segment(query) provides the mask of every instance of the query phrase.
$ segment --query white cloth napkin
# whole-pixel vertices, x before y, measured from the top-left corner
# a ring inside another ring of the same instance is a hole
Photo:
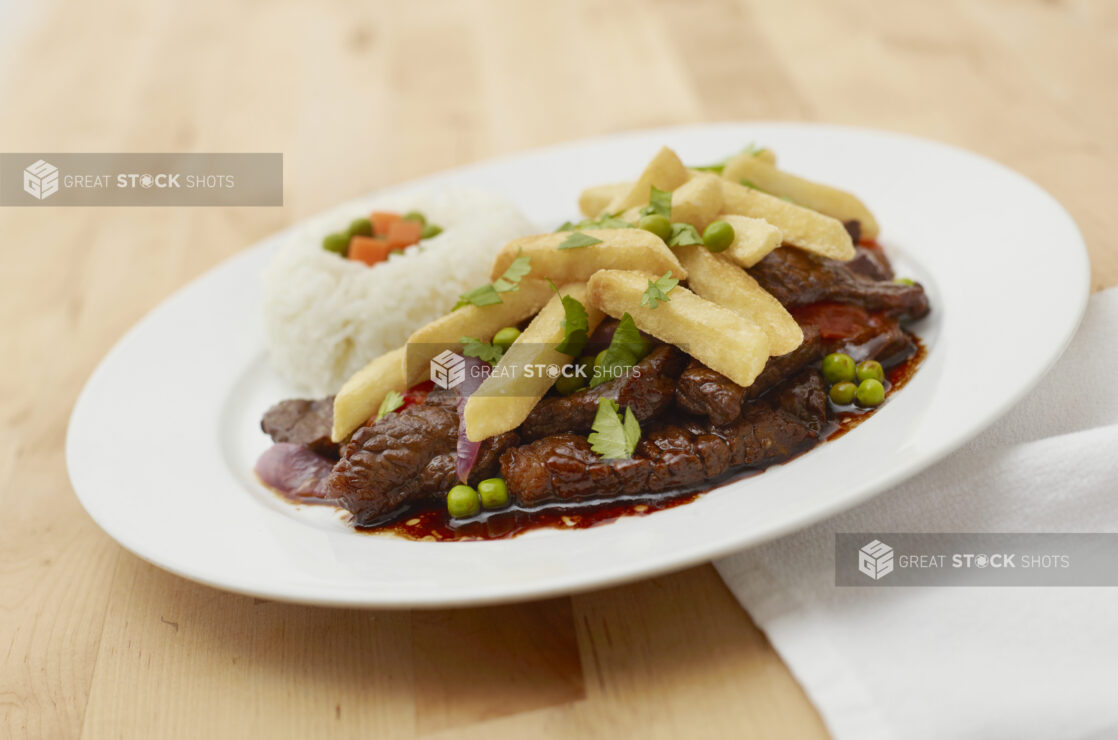
[[[1118,588],[835,588],[834,532],[1118,532],[1118,288],[1094,295],[1079,333],[1058,365],[1023,403],[966,448],[912,480],[856,508],[803,531],[716,562],[719,573],[791,669],[836,739],[943,738],[1118,738]]]

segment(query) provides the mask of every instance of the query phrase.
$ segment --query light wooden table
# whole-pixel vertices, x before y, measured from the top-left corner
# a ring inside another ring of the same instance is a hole
[[[1034,178],[1070,208],[1090,243],[1096,289],[1118,281],[1118,4],[1104,0],[893,1],[845,0],[638,2],[487,0],[344,5],[339,2],[40,1],[21,31],[0,30],[0,147],[5,151],[284,151],[287,205],[281,209],[0,209],[0,347],[0,737],[50,738],[374,737],[820,737],[822,723],[785,667],[709,566],[596,593],[507,607],[406,613],[348,611],[284,605],[213,591],[159,571],[120,549],[87,518],[70,489],[62,459],[65,425],[76,394],[97,361],[125,329],[174,289],[251,242],[343,198],[411,177],[497,154],[608,131],[703,120],[800,119],[868,125],[938,138],[993,156]]]

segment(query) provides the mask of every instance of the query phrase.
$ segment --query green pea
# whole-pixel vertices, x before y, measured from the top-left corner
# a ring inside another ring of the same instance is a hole
[[[506,483],[502,478],[491,478],[482,481],[478,484],[477,491],[481,501],[481,505],[487,509],[496,509],[506,507],[509,503],[509,495]]]
[[[447,509],[452,518],[468,518],[476,515],[480,509],[480,503],[478,493],[475,489],[467,485],[456,485],[447,493]]]
[[[712,252],[720,252],[726,250],[734,242],[735,234],[733,227],[726,221],[719,220],[714,222],[707,226],[703,233],[703,244]]]
[[[586,386],[588,382],[588,378],[586,374],[582,375],[575,374],[573,367],[569,375],[560,375],[556,381],[554,387],[559,394],[566,396],[576,392]]]
[[[910,286],[914,286],[915,282],[910,278],[903,277],[901,278],[895,278],[894,283]]]
[[[443,230],[440,226],[433,224],[426,224],[421,233],[421,239],[430,239],[441,234]]]
[[[879,362],[872,360],[868,360],[860,363],[856,366],[856,378],[859,383],[867,379],[872,378],[883,384],[885,380],[885,376],[883,368]]]
[[[338,232],[327,235],[323,240],[322,245],[324,250],[338,254],[344,257],[347,256],[350,238],[347,233]]]
[[[521,334],[520,330],[515,327],[505,327],[498,331],[493,338],[491,343],[495,346],[501,346],[507,350]]]
[[[360,218],[352,221],[348,228],[347,232],[350,237],[355,236],[373,236],[373,229],[371,220],[367,218]]]
[[[836,405],[849,405],[854,401],[858,387],[854,383],[847,381],[842,381],[832,386],[829,393],[830,398]]]
[[[427,222],[425,215],[418,211],[413,210],[406,213],[401,217],[406,220],[416,221],[425,226],[426,226]]]
[[[873,378],[868,378],[860,382],[858,386],[855,397],[858,404],[867,407],[874,407],[879,405],[883,402],[885,395],[885,390],[883,384],[879,381]]]
[[[824,378],[828,383],[833,384],[843,381],[854,381],[856,377],[856,368],[854,360],[848,355],[844,353],[831,353],[824,358],[822,364],[822,373]]]
[[[637,225],[639,229],[651,232],[666,242],[671,235],[671,222],[667,217],[657,214],[650,214],[640,218]]]

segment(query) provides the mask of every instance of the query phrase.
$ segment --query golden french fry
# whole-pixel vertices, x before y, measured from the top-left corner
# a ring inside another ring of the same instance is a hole
[[[510,242],[499,252],[492,270],[493,280],[499,278],[518,255],[527,256],[531,261],[531,277],[539,279],[548,278],[557,283],[584,282],[597,270],[605,268],[629,268],[646,270],[660,274],[670,270],[681,279],[685,277],[685,272],[675,256],[659,237],[647,231],[627,229],[594,229],[521,237]],[[565,249],[558,248],[574,234],[582,234],[601,241],[590,246]]]
[[[751,267],[782,244],[783,234],[778,228],[764,220],[745,216],[724,214],[718,218],[729,223],[734,228],[734,241],[722,254],[743,267]]]
[[[850,236],[841,222],[833,218],[729,180],[723,180],[723,213],[764,219],[781,230],[784,242],[829,258],[844,261],[852,259],[856,253]]]
[[[335,397],[331,438],[335,442],[340,442],[371,418],[378,410],[382,402],[390,391],[402,392],[408,387],[404,375],[404,357],[406,348],[401,347],[375,359],[347,380]]]
[[[662,147],[648,164],[640,176],[627,191],[615,197],[598,215],[605,213],[615,214],[623,212],[634,206],[648,203],[652,185],[661,190],[671,191],[684,184],[689,178],[688,171],[674,151],[666,147]]]
[[[571,357],[554,349],[564,338],[562,323],[566,315],[559,295],[554,295],[515,341],[494,368],[491,374],[470,397],[463,411],[467,438],[474,443],[511,430],[521,425],[558,377],[551,368],[560,369],[572,362]],[[590,333],[594,330],[603,318],[603,313],[587,303],[587,289],[584,283],[568,284],[559,289],[561,295],[570,296],[583,304],[587,311]]]
[[[714,220],[722,208],[722,196],[721,181],[715,174],[701,173],[676,189],[672,195],[671,221],[689,223],[701,232]]]
[[[589,280],[589,302],[608,314],[618,318],[627,313],[631,315],[637,327],[663,341],[676,345],[695,358],[744,387],[751,385],[769,358],[769,341],[765,332],[754,322],[729,309],[702,298],[682,286],[675,287],[668,295],[669,301],[660,303],[655,309],[641,304],[642,296],[654,275],[629,270],[601,270]]]
[[[580,212],[588,218],[597,218],[614,199],[628,192],[633,187],[631,182],[596,185],[585,189],[580,194],[578,203]]]
[[[403,363],[408,387],[426,379],[431,359],[446,349],[458,347],[461,337],[468,335],[488,342],[496,332],[507,326],[514,326],[539,311],[554,294],[546,281],[527,277],[521,280],[517,290],[500,293],[502,303],[481,306],[467,305],[449,313],[416,330],[409,338],[407,343],[409,350]]]
[[[690,180],[673,191],[671,205],[671,221],[689,223],[701,232],[717,216],[722,206],[722,196],[721,179],[716,175],[708,173],[696,173]],[[644,204],[633,207],[621,214],[620,218],[635,224],[641,218],[640,209],[649,202],[647,195]]]
[[[676,247],[676,253],[688,271],[688,286],[699,296],[731,310],[757,324],[768,337],[770,354],[774,356],[783,355],[799,347],[803,340],[802,328],[777,299],[766,291],[743,269],[719,254],[714,254],[700,244]]]
[[[776,164],[776,156],[774,151],[766,147],[753,153],[753,157],[770,165],[775,166]]]
[[[878,235],[879,228],[875,218],[865,205],[853,194],[824,184],[816,183],[780,170],[757,157],[744,154],[733,158],[728,162],[723,172],[723,177],[736,183],[744,179],[749,181],[765,192],[789,198],[796,203],[842,221],[855,220],[860,223],[862,235],[872,239]]]

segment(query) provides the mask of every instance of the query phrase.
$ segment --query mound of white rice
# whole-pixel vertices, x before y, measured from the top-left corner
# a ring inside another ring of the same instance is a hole
[[[347,203],[309,221],[283,246],[263,275],[263,305],[270,356],[276,371],[306,394],[324,395],[336,392],[350,375],[378,356],[402,345],[415,329],[451,310],[461,293],[488,281],[494,254],[509,240],[535,231],[514,205],[495,195],[471,190],[454,189],[409,196],[368,199]],[[372,267],[345,259],[321,248],[324,235],[345,229],[349,222],[374,210],[404,212],[417,209],[445,230],[440,235]]]

